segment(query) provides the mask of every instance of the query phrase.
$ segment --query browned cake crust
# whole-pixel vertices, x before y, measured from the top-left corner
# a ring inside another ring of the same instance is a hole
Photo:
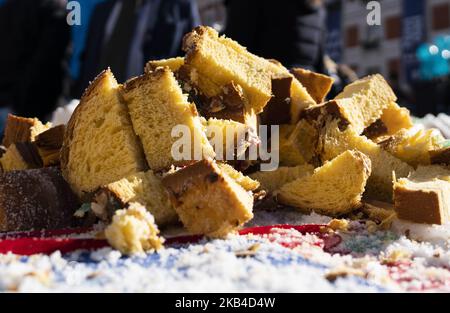
[[[18,231],[52,229],[71,227],[73,220],[73,214],[79,206],[77,198],[72,192],[70,188],[63,178],[59,169],[53,167],[48,168],[18,171],[14,171],[0,174],[0,231]]]
[[[450,147],[442,149],[433,151],[429,151],[431,164],[437,164],[450,165]]]
[[[132,78],[125,82],[123,86],[123,90],[125,93],[128,92],[132,91],[132,90],[140,87],[145,84],[145,82],[159,79],[161,77],[165,74],[165,71],[169,71],[169,69],[167,68],[159,68],[150,73],[146,73],[142,75]]]
[[[175,75],[185,93],[189,94],[190,101],[195,102],[201,116],[206,118],[229,119],[242,123],[245,123],[245,109],[246,101],[241,86],[233,82],[233,81],[218,89],[220,90],[218,94],[212,97],[205,95],[198,85],[191,79],[191,68],[186,65],[182,65],[175,73]]]
[[[168,191],[173,205],[181,220],[185,227],[193,234],[204,234],[213,237],[221,237],[235,230],[253,217],[252,211],[253,205],[253,197],[225,173],[220,170],[213,160],[204,160],[191,165],[163,178],[163,184]]]
[[[290,71],[300,82],[307,90],[313,99],[318,103],[322,103],[330,91],[334,82],[334,79],[328,76],[300,68],[295,68]]]
[[[65,125],[59,125],[57,126],[52,128],[40,134],[36,137],[35,144],[39,147],[37,148],[48,149],[60,149],[62,146],[65,130]]]
[[[36,147],[33,143],[24,142],[22,143],[16,143],[12,145],[14,146],[25,163],[29,165],[29,168],[38,168],[42,167],[43,164]]]
[[[388,134],[388,129],[381,119],[379,119],[368,127],[366,128],[362,134],[363,135],[370,139],[375,139],[381,136],[384,136]]]
[[[101,72],[87,88],[84,92],[81,98],[82,99],[79,104],[74,111],[66,127],[63,143],[60,156],[61,160],[61,169],[63,174],[68,171],[68,167],[70,152],[70,144],[73,139],[74,130],[77,123],[81,114],[88,102],[87,100],[92,97],[92,92],[96,89],[97,85],[101,82],[104,77],[107,77],[108,73],[111,73],[110,68]]]
[[[411,190],[400,187],[396,187],[394,193],[394,202],[395,210],[399,219],[401,219],[417,223],[432,224],[442,224],[446,221],[442,215],[441,208],[443,204],[437,191],[429,190]]]
[[[289,124],[291,119],[290,113],[291,99],[291,89],[293,77],[291,76],[286,76],[282,77],[276,77],[272,78],[272,89],[273,97],[268,103],[264,111],[261,115],[261,121],[263,125],[274,125]]]
[[[340,130],[342,131],[346,129],[350,123],[347,117],[342,113],[340,104],[336,100],[332,100],[325,103],[309,107],[301,112],[300,119],[304,119],[311,123],[320,128],[323,127],[325,123],[331,119],[335,119],[339,121],[338,124]]]
[[[32,128],[38,123],[38,119],[20,117],[15,115],[9,114],[7,120],[5,128],[5,132],[2,144],[4,146],[7,148],[13,143],[20,142],[28,142],[32,141]]]
[[[48,130],[40,134],[36,137],[35,144],[41,157],[44,166],[46,167],[60,164],[60,153],[62,146],[64,138],[65,130],[65,125],[59,125]]]
[[[0,161],[2,165],[2,169],[5,171],[21,170],[28,169],[32,169],[39,168],[43,167],[43,162],[34,143],[30,142],[18,142],[12,144],[10,146],[2,157]]]

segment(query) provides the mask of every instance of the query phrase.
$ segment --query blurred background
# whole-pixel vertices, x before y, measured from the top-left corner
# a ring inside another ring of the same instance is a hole
[[[0,0],[0,129],[7,112],[48,120],[56,108],[79,98],[91,80],[103,69],[110,66],[120,83],[142,72],[145,61],[182,55],[181,44],[183,35],[197,25],[208,25],[238,41],[252,52],[266,58],[276,59],[288,67],[300,66],[332,76],[337,80],[331,96],[335,95],[347,84],[359,77],[374,73],[382,73],[397,93],[400,105],[408,107],[416,117],[450,113],[450,0],[374,0],[368,9],[369,1],[357,0],[257,0],[81,0],[77,1],[55,0]]]

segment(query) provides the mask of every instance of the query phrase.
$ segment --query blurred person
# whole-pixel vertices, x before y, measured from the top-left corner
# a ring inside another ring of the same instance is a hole
[[[0,7],[0,39],[2,43],[0,51],[0,107],[7,108],[17,115],[36,117],[46,120],[55,107],[62,92],[63,82],[67,68],[68,50],[70,43],[70,28],[66,20],[66,2],[59,0],[5,0]]]
[[[227,12],[227,23],[225,34],[247,47],[249,51],[265,58],[276,59],[288,68],[301,67],[323,73],[325,68],[323,63],[326,31],[326,10],[322,0],[280,0],[276,1],[266,0],[253,1],[249,0],[226,0]]]
[[[394,72],[390,72],[388,75],[388,81],[393,90],[397,97],[397,102],[400,106],[404,107],[411,108],[414,102],[414,98],[412,92],[412,91],[407,84],[401,84],[398,73]]]
[[[72,30],[72,42],[73,48],[70,63],[70,75],[72,79],[78,79],[79,75],[80,65],[80,57],[84,50],[84,47],[89,29],[92,14],[97,5],[106,0],[77,0],[80,5],[81,12],[80,25],[73,25]]]
[[[347,85],[352,83],[358,79],[356,72],[352,68],[345,64],[338,64],[327,55],[325,55],[324,60],[324,69],[325,69],[324,73],[334,79],[333,85],[327,97],[329,99],[335,98],[338,94],[342,92]]]
[[[200,20],[196,1],[192,0],[110,0],[97,5],[92,16],[84,52],[81,58],[81,67],[80,76],[73,89],[72,96],[77,98],[81,96],[83,91],[99,72],[110,67],[119,82],[123,82],[131,77],[141,74],[147,60],[174,57],[182,54],[181,44],[184,34],[200,24]]]

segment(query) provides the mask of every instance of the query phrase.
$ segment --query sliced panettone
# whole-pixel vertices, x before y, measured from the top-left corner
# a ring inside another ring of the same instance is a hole
[[[72,226],[74,212],[79,206],[78,199],[62,176],[60,170],[54,167],[16,171],[4,173],[0,173],[0,232],[24,231],[31,230],[56,229],[65,228]]]
[[[36,118],[26,118],[13,115],[9,113],[6,123],[2,145],[8,148],[12,143],[23,142],[33,142],[38,135],[51,127],[51,123],[44,124]]]
[[[65,125],[59,125],[43,132],[36,137],[35,144],[37,148],[43,162],[44,167],[58,165],[60,164],[60,153],[63,143],[65,131]]]
[[[366,128],[362,134],[363,135],[377,143],[381,141],[385,140],[388,135],[389,130],[388,129],[381,119],[379,119]]]
[[[253,191],[259,188],[260,187],[260,183],[256,180],[255,180],[250,177],[245,175],[228,164],[224,163],[217,163],[218,167],[236,182],[246,190],[249,191]]]
[[[151,72],[155,70],[159,67],[168,67],[171,71],[175,72],[179,70],[184,64],[184,58],[182,57],[176,57],[174,58],[164,59],[158,60],[154,60],[148,61],[145,67],[145,72]]]
[[[223,36],[219,36],[216,30],[209,27],[199,26],[185,36],[183,42],[183,50],[186,52],[185,63],[199,73],[201,77],[207,77],[213,83],[218,86],[224,86],[232,81],[242,87],[245,96],[248,101],[248,108],[252,110],[257,114],[262,112],[272,96],[271,83],[272,77],[282,74],[290,75],[287,69],[250,53],[245,48],[234,41]],[[295,80],[292,87],[292,94],[291,105],[293,114],[298,114],[301,109],[316,103],[299,81]],[[292,118],[296,121],[296,115]]]
[[[410,130],[402,129],[394,135],[379,143],[380,146],[396,157],[412,166],[416,167],[419,165],[427,165],[431,164],[430,151],[434,151],[440,148],[442,144],[445,140],[440,133],[432,129],[426,130]]]
[[[363,133],[365,129],[381,118],[383,110],[389,106],[391,102],[396,100],[396,97],[392,90],[381,75],[373,75],[357,81],[347,86],[342,93],[338,95],[335,99],[319,105],[309,107],[302,112],[302,118],[312,121],[320,124],[330,116],[337,118],[345,125],[348,124],[352,126],[358,134]]]
[[[314,159],[316,152],[316,147],[318,132],[315,126],[314,126],[306,120],[301,120],[295,125],[280,125],[280,132],[279,152],[280,164],[283,166],[295,166],[307,163],[314,163]]]
[[[366,190],[367,195],[371,198],[388,202],[392,201],[393,183],[393,171],[398,178],[407,176],[414,168],[391,154],[372,141],[363,136],[358,135],[356,131],[351,127],[347,127],[344,131],[340,130],[338,125],[339,121],[335,120],[328,123],[321,132],[318,149],[318,152],[321,157],[322,161],[326,161],[331,160],[347,150],[355,149],[365,154],[371,159],[372,165],[372,173],[369,179]]]
[[[163,184],[169,192],[173,204],[184,226],[193,234],[203,234],[214,237],[222,237],[234,231],[252,218],[253,198],[252,194],[244,189],[212,160],[203,160],[168,175],[163,178]]]
[[[320,105],[313,106],[302,112],[302,118],[312,121],[319,125],[330,116],[337,118],[341,121],[342,125],[346,125],[350,124],[358,134],[363,133],[365,129],[382,117],[383,110],[389,106],[391,102],[395,101],[396,97],[392,90],[381,75],[374,75],[358,80],[345,87],[343,92],[338,95],[335,99]]]
[[[306,89],[313,99],[318,103],[322,103],[330,91],[334,82],[333,78],[325,75],[308,70],[301,68],[293,68],[291,71],[295,78],[299,80]]]
[[[295,129],[296,125],[280,125],[279,132],[279,153],[278,153],[280,160],[280,164],[284,166],[293,166],[306,163],[305,159],[303,155],[298,147],[297,143],[294,139],[294,136],[291,137],[291,135]]]
[[[182,87],[183,91],[189,95],[189,99],[195,102],[197,110],[201,116],[207,119],[228,120],[240,123],[246,125],[253,134],[257,134],[257,116],[253,109],[247,107],[248,101],[245,97],[244,92],[241,86],[232,81],[222,86],[218,86],[211,82],[206,78],[201,75],[194,69],[187,65],[183,65],[175,74]]]
[[[410,130],[413,126],[413,122],[408,109],[400,107],[397,103],[391,102],[389,106],[383,110],[382,117],[369,126],[364,130],[363,134],[369,138],[377,142],[384,140],[388,136],[392,136],[399,132],[403,130]]]
[[[321,167],[316,169],[312,175],[307,175],[292,181],[282,186],[279,190],[275,191],[278,201],[283,204],[293,206],[306,211],[313,210],[320,213],[328,215],[335,216],[348,213],[361,206],[362,193],[364,193],[366,184],[371,172],[371,162],[369,158],[362,153],[357,151],[346,151],[331,161],[326,163]]]
[[[110,245],[124,254],[130,255],[135,254],[140,254],[148,252],[157,251],[163,248],[164,239],[159,236],[159,230],[152,215],[147,211],[145,207],[138,203],[133,203],[126,209],[116,211],[112,219],[112,223],[105,229],[105,236]]]
[[[128,105],[134,130],[141,140],[147,161],[152,170],[157,171],[166,169],[173,165],[185,165],[204,158],[216,156],[207,138],[194,104],[188,102],[187,97],[182,91],[172,72],[167,68],[158,68],[154,71],[133,79],[125,83],[123,90],[123,97]],[[176,159],[172,152],[174,145],[179,139],[180,131],[185,131],[186,139],[191,139],[189,151],[182,151],[180,159]]]
[[[30,142],[18,142],[11,145],[0,159],[0,163],[3,171],[7,172],[8,171],[21,170],[30,169],[34,169],[43,167],[43,162],[39,154],[35,144]]]
[[[267,192],[272,193],[280,188],[286,184],[302,177],[311,175],[314,171],[314,166],[307,164],[294,167],[280,167],[274,171],[268,171],[264,172],[262,171],[254,173],[248,176],[260,183],[260,188],[267,191]]]
[[[231,120],[225,120],[213,118],[206,120],[202,118],[202,123],[206,129],[206,134],[216,153],[216,160],[225,160],[230,161],[243,156],[250,145],[255,144],[255,142],[258,138],[254,133],[247,125]]]
[[[133,202],[138,202],[145,206],[154,217],[157,224],[161,227],[178,222],[178,217],[170,201],[167,193],[159,177],[150,171],[133,174],[116,182],[111,183],[101,188],[96,192],[91,205],[93,212],[102,220],[110,221],[116,210],[121,209]]]
[[[417,223],[441,225],[450,222],[450,170],[446,167],[435,165],[430,166],[419,166],[418,169],[406,178],[402,178],[396,181],[394,187],[394,205],[398,218]]]
[[[61,167],[65,178],[79,196],[95,191],[100,187],[118,180],[129,175],[145,170],[147,166],[143,154],[142,149],[134,132],[126,104],[122,103],[119,91],[120,87],[109,69],[101,73],[91,84],[83,95],[79,104],[68,123],[61,152]]]
[[[388,107],[383,110],[383,113],[380,119],[387,128],[387,135],[393,135],[402,129],[410,129],[413,125],[410,113],[408,109],[400,107],[397,103],[391,102]]]

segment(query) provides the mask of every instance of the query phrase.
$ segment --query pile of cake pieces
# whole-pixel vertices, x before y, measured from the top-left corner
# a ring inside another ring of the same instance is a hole
[[[329,216],[369,220],[377,227],[388,229],[395,218],[425,224],[446,224],[450,217],[450,150],[444,146],[444,137],[432,130],[420,130],[414,127],[409,112],[396,104],[396,96],[380,74],[366,77],[347,86],[335,99],[325,101],[333,83],[332,78],[299,68],[289,70],[277,61],[265,59],[252,54],[236,42],[207,27],[197,27],[183,38],[184,57],[148,62],[143,75],[119,85],[109,68],[99,74],[86,90],[68,125],[51,127],[35,119],[9,116],[3,143],[2,170],[0,177],[0,231],[4,232],[92,225],[100,220],[106,224],[104,234],[112,246],[127,254],[159,250],[165,240],[158,235],[160,229],[181,223],[188,232],[218,238],[234,232],[253,218],[253,210],[273,210],[285,206],[307,213],[312,211]],[[270,153],[278,154],[280,166],[272,171],[262,171],[262,161],[249,159],[248,150],[260,144],[258,125],[279,125],[279,142]],[[175,158],[173,150],[179,138],[172,131],[181,124],[194,140],[190,148],[179,149],[185,158]],[[214,142],[212,129],[219,129],[226,139],[220,148]],[[224,158],[223,151],[234,153]]]

